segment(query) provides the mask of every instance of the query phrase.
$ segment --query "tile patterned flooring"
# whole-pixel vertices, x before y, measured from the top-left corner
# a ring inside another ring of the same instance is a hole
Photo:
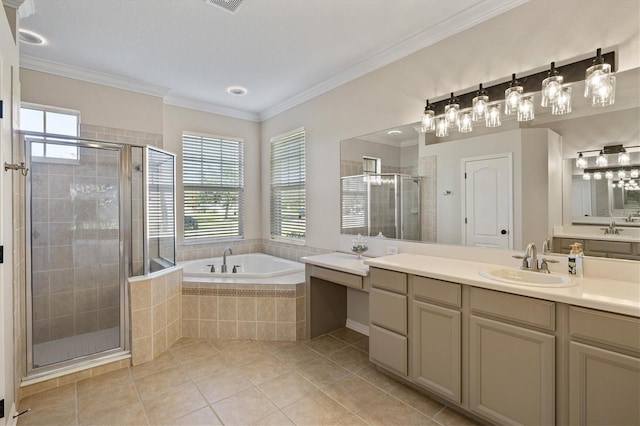
[[[156,360],[26,397],[19,404],[20,411],[31,407],[30,412],[19,418],[18,425],[298,425],[476,425],[474,421],[380,373],[368,360],[368,337],[344,328],[306,342],[288,342],[188,339],[181,339]]]

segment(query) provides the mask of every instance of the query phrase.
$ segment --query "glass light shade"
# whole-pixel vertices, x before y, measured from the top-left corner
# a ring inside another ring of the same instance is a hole
[[[599,172],[594,172],[593,177],[596,180],[601,180],[602,178],[602,174]]]
[[[605,174],[605,178],[608,179],[613,179],[613,172],[611,171],[606,171]]]
[[[582,153],[579,153],[579,155],[576,161],[576,167],[579,168],[583,169],[587,167],[588,166],[588,162],[586,158],[584,158]]]
[[[630,158],[629,154],[625,151],[618,153],[618,164],[624,166],[629,165],[630,163]]]
[[[615,95],[616,77],[611,75],[605,78],[603,82],[599,87],[593,91],[592,106],[608,106],[614,104],[615,100]]]
[[[637,169],[632,169],[630,172],[630,177],[632,178],[636,178],[640,177],[640,171]]]
[[[595,64],[588,68],[587,69],[585,75],[585,89],[584,96],[588,98],[588,97],[593,96],[598,89],[605,83],[606,79],[610,76],[611,72],[611,65],[606,63],[602,63],[600,64]]]
[[[480,95],[473,98],[472,103],[472,120],[476,122],[483,120],[485,118],[488,106],[489,97],[484,95],[480,96]]]
[[[505,114],[510,115],[516,114],[522,97],[523,90],[523,86],[515,86],[508,88],[505,92]]]
[[[436,124],[436,128],[435,133],[436,137],[444,137],[448,136],[448,125],[446,119],[443,117],[437,119]]]
[[[500,104],[495,104],[497,105],[490,106],[488,110],[485,123],[486,127],[499,127],[501,124],[500,116],[501,114],[501,108]]]
[[[591,175],[588,173],[584,173],[583,176],[583,180],[589,180],[591,179]]]
[[[562,91],[563,76],[558,75],[553,75],[543,80],[542,87],[541,106],[546,107],[554,105],[557,101],[559,96]]]
[[[461,133],[467,133],[472,132],[473,129],[472,124],[473,120],[472,119],[472,114],[470,110],[465,110],[460,112],[459,116],[458,125],[458,131]]]
[[[445,108],[445,113],[444,113],[447,126],[451,127],[456,125],[458,124],[459,108],[459,104],[453,103],[452,104],[446,105]]]
[[[625,179],[626,177],[626,171],[624,170],[619,170],[617,174],[618,178],[621,179]]]
[[[552,115],[561,115],[566,114],[571,112],[571,95],[572,87],[564,87],[561,91],[552,107]]]
[[[430,133],[434,131],[435,129],[435,113],[434,111],[429,109],[425,109],[424,114],[423,112],[421,127],[422,131],[426,133]]]
[[[526,96],[522,97],[517,109],[517,121],[521,122],[533,120],[535,118],[534,103],[534,96]]]
[[[596,161],[596,166],[601,167],[605,167],[608,165],[608,161],[606,157],[603,152],[604,151],[600,151],[600,153],[597,158]]]

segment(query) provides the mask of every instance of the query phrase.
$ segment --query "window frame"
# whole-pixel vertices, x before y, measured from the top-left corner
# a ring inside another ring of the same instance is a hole
[[[246,213],[245,198],[245,167],[246,161],[245,142],[242,138],[210,134],[198,132],[187,131],[183,131],[181,137],[181,165],[182,207],[182,243],[186,245],[228,241],[235,241],[244,239]],[[242,156],[238,161],[240,167],[239,172],[240,182],[240,186],[208,185],[189,185],[185,184],[185,159],[184,150],[185,136],[189,136],[193,138],[197,138],[239,143]],[[185,195],[188,187],[196,191],[209,189],[211,190],[226,191],[236,187],[239,199],[238,206],[239,211],[238,216],[238,235],[220,235],[222,236],[208,235],[199,237],[187,236],[185,227],[186,209]]]

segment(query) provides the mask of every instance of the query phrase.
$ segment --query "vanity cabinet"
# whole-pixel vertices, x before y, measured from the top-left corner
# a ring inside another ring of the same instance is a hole
[[[552,333],[555,326],[555,305],[551,302],[471,287],[470,291],[469,370],[469,410],[499,424],[539,424],[550,425],[555,423],[555,337]]]
[[[461,305],[461,285],[423,277],[409,276],[412,290],[412,345],[413,349],[411,365],[411,378],[416,384],[459,404],[461,403],[461,370],[462,366],[461,347],[461,326],[462,322]]]
[[[370,279],[371,289],[369,295],[370,321],[369,351],[370,361],[402,376],[408,376],[408,370],[407,283],[407,274],[375,268],[370,268]]]
[[[570,323],[569,329],[570,335],[569,352],[570,364],[569,373],[570,423],[580,425],[640,425],[640,319],[611,313],[576,307],[570,307],[569,319]],[[615,329],[615,333],[610,332]]]
[[[633,260],[640,260],[640,243],[621,241],[612,241],[589,239],[566,238],[554,237],[553,242],[554,251],[565,254],[568,254],[571,250],[572,243],[580,243],[584,250],[584,254],[588,256],[614,258]]]

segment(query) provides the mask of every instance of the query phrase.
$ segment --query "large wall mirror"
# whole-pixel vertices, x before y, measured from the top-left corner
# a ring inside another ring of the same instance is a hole
[[[599,150],[612,145],[628,147],[631,167],[640,165],[640,68],[617,73],[616,103],[607,107],[594,107],[582,95],[583,83],[574,84],[572,113],[552,116],[550,109],[538,106],[540,97],[536,96],[536,117],[532,122],[520,123],[512,116],[502,116],[502,126],[494,128],[479,126],[469,133],[452,132],[449,136],[440,138],[431,133],[421,133],[418,121],[341,141],[341,233],[366,236],[370,238],[387,238],[435,243],[468,245],[519,250],[531,242],[541,245],[543,241],[570,231],[601,235],[613,221],[619,230],[615,239],[627,238],[628,242],[640,241],[640,190],[635,189],[639,179],[629,179],[629,168],[622,186],[617,174],[611,179],[604,178],[606,170],[602,168],[601,179],[584,180],[584,170],[576,167],[576,159],[580,151],[589,162],[589,170],[594,167]],[[608,156],[611,165],[618,161],[615,153]]]

